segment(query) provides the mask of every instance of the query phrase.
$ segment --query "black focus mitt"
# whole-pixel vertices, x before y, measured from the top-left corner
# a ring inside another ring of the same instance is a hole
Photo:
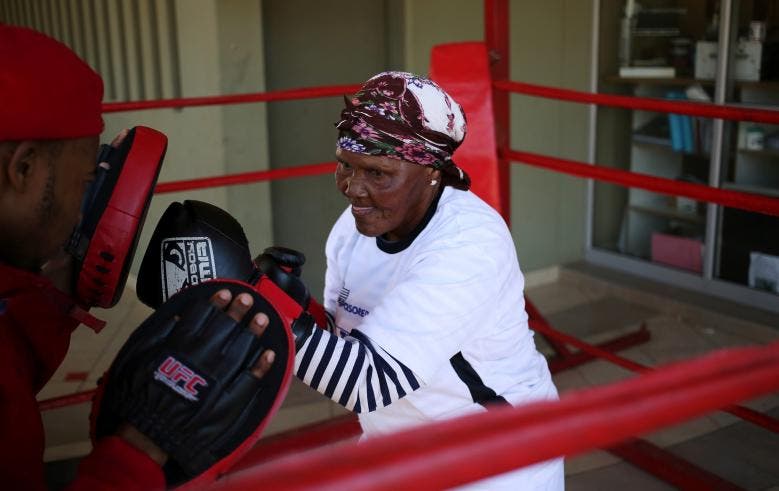
[[[201,489],[218,478],[253,446],[286,395],[294,362],[294,350],[291,326],[302,310],[268,280],[252,285],[237,281],[215,280],[184,289],[164,303],[134,331],[120,351],[98,388],[93,405],[91,417],[92,436],[95,441],[117,433],[122,424],[129,423],[169,455],[163,470],[169,487],[185,485],[187,489]],[[208,301],[216,292],[226,288],[230,290],[234,298],[242,292],[253,296],[253,305],[240,323]],[[259,380],[250,371],[266,348],[275,351],[275,359],[269,371]],[[257,312],[264,312],[271,322],[260,338],[248,329],[248,324]]]

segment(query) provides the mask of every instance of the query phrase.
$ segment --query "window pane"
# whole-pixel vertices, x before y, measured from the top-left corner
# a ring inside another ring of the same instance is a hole
[[[733,57],[731,89],[728,93],[728,103],[749,107],[779,110],[779,0],[752,0],[735,2]],[[720,245],[716,273],[719,278],[751,287],[779,293],[779,218],[735,209],[723,209],[721,216],[719,231]],[[779,126],[744,121],[726,124],[723,151],[727,158],[723,160],[722,187],[779,198]]]
[[[659,0],[635,2],[607,0],[601,2],[601,25],[599,61],[600,92],[666,99],[691,100],[713,100],[714,80],[695,80],[695,48],[698,41],[716,43],[718,32],[717,8],[714,2]],[[593,245],[675,268],[701,273],[706,222],[705,204],[693,200],[633,189],[597,184],[595,190],[595,203]],[[712,145],[711,120],[649,111],[629,111],[600,107],[598,113],[598,134],[596,160],[599,164],[680,181],[706,184],[709,180]]]

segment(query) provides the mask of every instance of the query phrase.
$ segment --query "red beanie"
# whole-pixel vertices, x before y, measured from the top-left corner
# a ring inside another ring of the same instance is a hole
[[[103,129],[102,111],[103,83],[101,77],[65,45],[31,29],[0,24],[0,141],[34,139],[63,139],[99,135]]]

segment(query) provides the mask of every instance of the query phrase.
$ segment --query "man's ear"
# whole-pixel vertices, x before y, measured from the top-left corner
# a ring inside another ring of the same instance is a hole
[[[14,149],[10,152],[10,158],[3,162],[3,180],[6,181],[8,186],[19,192],[24,191],[30,184],[32,177],[39,166],[46,164],[43,149],[40,143],[30,140],[26,140],[18,143]]]

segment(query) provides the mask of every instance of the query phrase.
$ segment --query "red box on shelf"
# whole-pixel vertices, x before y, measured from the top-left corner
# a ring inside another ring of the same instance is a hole
[[[651,238],[651,261],[699,273],[702,272],[702,264],[703,242],[697,239],[682,237],[654,232]]]

